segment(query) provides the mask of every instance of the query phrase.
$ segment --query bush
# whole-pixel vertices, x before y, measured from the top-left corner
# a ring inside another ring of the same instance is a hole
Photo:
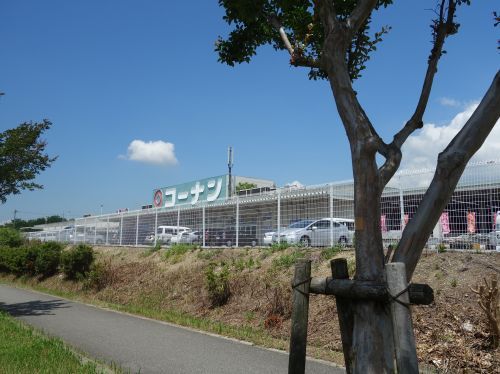
[[[291,245],[285,241],[282,241],[278,243],[272,243],[272,245],[270,247],[271,252],[273,253],[277,251],[281,251],[286,249],[290,247]]]
[[[110,285],[114,283],[116,276],[111,263],[111,259],[101,262],[93,263],[88,273],[83,285],[85,289],[91,289],[99,291]]]
[[[7,247],[2,247],[0,251],[0,270],[18,275],[35,275],[35,264],[39,249],[39,247],[33,246],[24,246],[15,248]]]
[[[206,285],[210,302],[212,307],[222,306],[222,305],[226,304],[230,296],[229,279],[230,274],[229,269],[227,265],[223,264],[218,268],[215,263],[211,263],[207,268],[205,275]]]
[[[11,228],[0,228],[0,247],[5,246],[13,248],[16,247],[20,247],[23,243],[23,238],[22,238],[20,233],[16,230]]]
[[[176,263],[182,261],[182,260],[184,256],[187,252],[196,250],[197,249],[197,245],[191,244],[173,244],[164,254],[164,259],[166,260],[170,260],[171,263]]]
[[[92,247],[84,244],[79,245],[70,249],[70,250],[62,252],[61,257],[61,266],[63,271],[67,278],[71,279],[75,279],[84,277],[90,270],[92,264],[94,260],[94,253]]]
[[[62,244],[55,242],[48,242],[41,245],[39,249],[38,254],[35,261],[35,272],[45,277],[52,275],[56,273],[60,264],[62,249]]]
[[[290,267],[296,263],[298,259],[304,258],[305,257],[305,253],[301,251],[294,251],[293,253],[287,254],[282,255],[272,260],[272,266],[275,268],[281,268],[285,269]]]
[[[326,260],[328,260],[332,258],[339,253],[342,249],[343,248],[339,245],[335,245],[335,246],[324,249],[321,253],[321,259]]]

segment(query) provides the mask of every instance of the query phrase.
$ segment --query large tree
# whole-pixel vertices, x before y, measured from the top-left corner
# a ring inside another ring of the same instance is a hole
[[[23,190],[31,190],[44,188],[43,186],[33,181],[37,175],[51,165],[56,159],[56,157],[51,158],[45,151],[47,143],[40,138],[44,132],[50,128],[51,124],[47,119],[39,123],[23,123],[15,128],[6,130],[0,133],[0,202],[5,203],[9,195],[18,194]]]
[[[353,80],[360,77],[366,62],[388,29],[384,28],[376,32],[370,31],[371,15],[380,8],[390,6],[393,0],[218,0],[225,11],[224,20],[233,27],[227,38],[219,38],[216,45],[220,61],[232,66],[238,63],[249,62],[259,46],[268,44],[289,54],[291,66],[308,68],[310,79],[328,79],[336,106],[344,126],[350,146],[354,179],[354,209],[356,225],[356,280],[384,281],[384,258],[380,222],[381,205],[380,200],[384,188],[399,168],[402,157],[401,147],[412,133],[423,126],[423,121],[438,63],[444,52],[443,46],[447,37],[456,33],[460,27],[454,16],[458,5],[469,4],[468,0],[436,0],[435,18],[431,25],[433,41],[421,90],[415,109],[404,126],[396,133],[391,142],[384,142],[362,107],[352,86]],[[500,115],[500,73],[494,72],[493,82],[473,115],[444,151],[439,156],[434,178],[415,215],[404,231],[392,261],[405,262],[409,281],[431,232],[450,197],[467,163],[487,137]],[[354,326],[348,337],[352,344],[345,354],[347,370],[358,373],[375,373],[394,372],[392,330],[388,308],[385,304],[369,301],[354,303]],[[384,163],[378,167],[376,160],[377,154],[383,157]]]

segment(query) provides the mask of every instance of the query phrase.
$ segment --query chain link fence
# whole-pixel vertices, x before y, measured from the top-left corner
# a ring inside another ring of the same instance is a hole
[[[204,203],[200,205],[186,205],[169,208],[158,208],[74,219],[73,225],[67,222],[67,226],[26,234],[30,239],[51,240],[72,243],[86,243],[98,245],[129,246],[154,246],[159,244],[167,246],[176,243],[197,244],[204,247],[222,247],[265,246],[284,241],[293,245],[321,247],[340,245],[349,247],[355,245],[353,207],[354,203],[353,182],[349,181],[297,188],[292,187],[254,193],[243,191],[223,202]],[[450,201],[444,210],[427,244],[430,249],[500,249],[500,217],[497,222],[500,212],[500,160],[470,164],[466,169]],[[434,174],[434,170],[414,170],[397,173],[382,194],[380,224],[385,246],[397,243],[405,226],[412,218]]]

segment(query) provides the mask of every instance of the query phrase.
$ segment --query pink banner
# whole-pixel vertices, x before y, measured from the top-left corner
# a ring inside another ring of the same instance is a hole
[[[475,212],[468,212],[467,215],[467,229],[468,233],[475,233],[476,229],[476,219]]]
[[[382,232],[387,232],[386,220],[386,216],[385,215],[381,215],[380,222]]]
[[[406,226],[408,224],[409,220],[409,214],[404,214],[404,226]]]
[[[448,212],[443,212],[440,218],[441,229],[443,234],[448,234],[450,233],[449,220],[449,216]]]

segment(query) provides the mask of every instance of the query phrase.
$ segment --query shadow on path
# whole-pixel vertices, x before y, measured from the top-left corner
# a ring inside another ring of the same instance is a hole
[[[68,308],[67,302],[62,300],[54,300],[48,301],[36,300],[27,302],[12,304],[7,304],[0,301],[0,309],[6,312],[15,317],[24,316],[32,316],[51,315],[55,315],[51,311],[55,309],[62,308]]]

